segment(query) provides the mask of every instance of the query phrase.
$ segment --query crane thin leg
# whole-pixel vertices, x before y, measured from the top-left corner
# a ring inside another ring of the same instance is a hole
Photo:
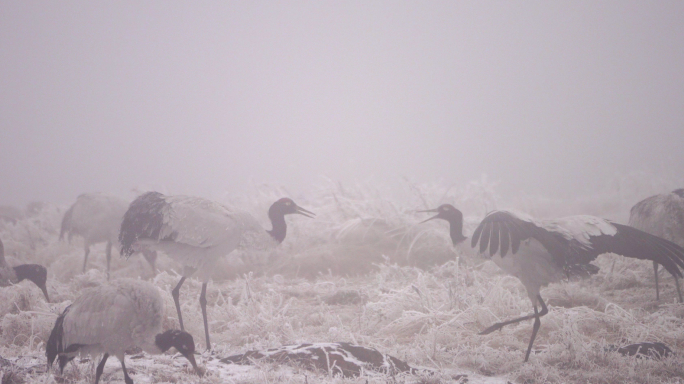
[[[96,373],[95,384],[98,384],[101,376],[103,372],[104,367],[109,355],[108,353],[105,353],[101,361],[98,365],[96,369]]]
[[[124,380],[126,384],[133,384],[133,380],[130,377],[127,371],[124,361],[123,357],[121,360],[121,363],[124,375]]]
[[[680,288],[679,278],[677,276],[673,276],[675,280],[677,291],[678,295],[679,303],[682,303],[683,302],[682,298],[682,294]]]
[[[540,317],[548,313],[548,309],[540,295],[537,296],[542,308],[542,311],[538,313],[536,304],[534,305],[535,317],[535,321],[533,326],[533,330],[524,361],[527,362],[535,339],[541,323]]]
[[[542,316],[546,313],[546,307],[542,299],[541,301],[541,296],[538,295],[538,299],[542,302],[542,310],[543,314],[539,315],[536,313],[525,316],[518,318],[499,323],[496,323],[484,330],[479,333],[479,335],[485,335],[501,329],[505,326],[527,320],[536,318]]]
[[[179,295],[180,289],[186,278],[186,276],[182,276],[176,287],[171,291],[177,311],[180,327],[183,332],[185,330],[184,329],[181,311],[179,301]]]
[[[655,276],[656,290],[656,300],[659,301],[659,282],[658,273],[659,265],[658,263],[654,261],[653,263],[653,267]],[[681,295],[680,297],[680,303],[681,301]]]
[[[106,257],[107,269],[106,267],[107,280],[111,279],[110,278],[110,271],[111,255],[112,245],[111,241],[108,241],[106,247]]]
[[[207,350],[211,350],[210,338],[209,333],[208,327],[208,323],[206,307],[207,302],[206,298],[206,294],[207,282],[202,283],[202,288],[200,298],[200,304],[202,311],[204,323]]]

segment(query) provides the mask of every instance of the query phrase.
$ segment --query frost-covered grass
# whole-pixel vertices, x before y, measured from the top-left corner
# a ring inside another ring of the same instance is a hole
[[[552,285],[541,292],[551,311],[544,317],[529,364],[522,363],[533,323],[529,320],[486,336],[477,333],[497,321],[530,313],[532,309],[520,282],[501,273],[495,265],[461,254],[451,246],[445,222],[417,223],[427,217],[414,211],[449,202],[464,211],[468,236],[488,209],[513,207],[543,218],[584,212],[625,221],[631,205],[650,194],[668,191],[678,186],[662,181],[645,182],[638,177],[617,183],[618,191],[607,191],[568,202],[527,196],[499,197],[495,186],[484,179],[458,188],[406,183],[405,190],[397,192],[367,185],[348,187],[328,182],[307,196],[292,196],[298,204],[317,213],[315,220],[297,216],[288,217],[288,238],[274,253],[259,255],[243,251],[221,261],[207,294],[209,319],[215,355],[204,354],[197,360],[208,370],[201,383],[241,382],[282,383],[449,382],[449,373],[470,372],[517,382],[536,383],[592,382],[609,383],[652,383],[684,381],[683,357],[678,357],[684,346],[684,305],[677,304],[673,280],[666,272],[661,275],[661,302],[656,302],[651,264],[607,254],[599,258],[600,273],[589,280]],[[44,345],[56,317],[84,288],[104,283],[104,245],[94,247],[89,258],[89,272],[81,274],[83,251],[78,239],[71,245],[57,242],[58,229],[64,207],[46,205],[41,213],[14,224],[0,224],[0,236],[5,244],[9,263],[36,262],[49,266],[48,290],[54,303],[46,304],[40,291],[29,282],[0,289],[0,355],[25,367],[35,367],[12,376],[26,381],[84,383],[94,380],[94,361],[86,361],[68,365],[63,376],[45,375]],[[437,377],[426,378],[368,376],[356,379],[332,378],[322,374],[265,363],[245,372],[227,371],[216,361],[218,357],[291,343],[345,341],[372,347],[418,366],[436,369]],[[166,383],[199,382],[182,357],[168,354],[158,357],[142,356],[128,361],[135,382]],[[194,335],[199,351],[204,351],[204,334],[198,299],[201,284],[192,278],[184,283],[180,298],[187,330]],[[606,351],[608,346],[661,340],[679,355],[660,361],[630,358]],[[165,329],[179,327],[170,291],[178,280],[178,265],[161,254],[157,264],[163,271],[150,280],[163,290],[166,303]],[[276,188],[258,187],[250,197],[223,197],[223,202],[248,209],[268,228],[265,211],[273,200],[289,193]],[[113,278],[128,276],[151,277],[148,265],[139,255],[128,260],[112,259]],[[103,381],[124,382],[117,359],[109,359]]]

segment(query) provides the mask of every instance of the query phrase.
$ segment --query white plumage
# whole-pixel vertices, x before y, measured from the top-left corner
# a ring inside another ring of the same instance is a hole
[[[130,203],[120,198],[112,195],[101,193],[87,193],[79,196],[76,201],[65,213],[62,220],[60,235],[60,240],[67,236],[69,243],[74,235],[82,236],[84,243],[84,253],[83,272],[86,271],[87,262],[91,245],[106,242],[107,277],[109,280],[112,245],[119,250],[118,235],[123,217]],[[155,272],[156,253],[145,249],[140,250]]]
[[[203,314],[207,349],[211,349],[206,311],[206,288],[217,259],[228,254],[238,247],[256,249],[266,249],[274,247],[284,240],[286,233],[285,215],[297,213],[310,217],[312,213],[298,206],[289,198],[280,199],[270,207],[268,214],[274,228],[269,231],[264,230],[255,218],[249,214],[203,198],[187,196],[166,196],[156,192],[147,192],[133,201],[124,216],[119,237],[122,247],[122,254],[128,256],[139,245],[163,251],[170,256],[184,265],[183,276],[172,292],[175,302],[181,328],[184,329],[180,305],[178,300],[180,288],[187,277],[195,275],[203,282],[200,303]]]
[[[125,366],[124,359],[125,351],[136,346],[151,354],[159,354],[173,346],[187,358],[199,374],[193,353],[195,348],[192,336],[185,332],[173,330],[162,333],[162,317],[164,313],[164,304],[158,288],[146,282],[130,279],[119,279],[105,285],[88,289],[69,306],[57,320],[46,347],[46,352],[50,366],[58,355],[60,367],[62,371],[66,363],[78,354],[96,355],[105,354],[97,368],[95,383],[98,382],[109,354],[115,356],[121,361],[126,383],[132,383]]]
[[[646,232],[663,238],[684,247],[684,189],[679,189],[667,194],[655,195],[647,198],[637,203],[631,208],[630,213],[629,225]],[[653,262],[656,286],[656,295],[658,301],[659,299],[658,262]],[[678,277],[674,275],[679,301],[683,301]]]
[[[7,264],[5,257],[3,242],[0,239],[0,287],[5,287],[16,284],[26,279],[30,280],[40,288],[48,302],[50,301],[46,286],[47,276],[47,270],[44,266],[36,264],[24,264],[12,267]]]
[[[532,334],[525,358],[527,362],[540,322],[540,318],[549,311],[540,295],[540,288],[573,275],[586,275],[598,272],[598,268],[590,263],[599,255],[605,253],[614,253],[633,258],[648,259],[661,264],[674,275],[681,276],[680,268],[684,268],[684,248],[669,241],[642,231],[593,216],[582,215],[550,220],[536,220],[527,215],[508,211],[494,211],[486,216],[473,233],[471,244],[472,248],[479,246],[479,251],[482,256],[490,259],[509,274],[518,278],[525,287],[534,308],[534,314],[495,324],[480,333],[487,334],[500,329],[506,325],[535,318]],[[439,218],[450,222],[452,239],[455,245],[467,239],[462,234],[462,213],[452,206],[444,205],[429,211],[439,213],[428,220]],[[542,310],[538,311],[538,303]]]

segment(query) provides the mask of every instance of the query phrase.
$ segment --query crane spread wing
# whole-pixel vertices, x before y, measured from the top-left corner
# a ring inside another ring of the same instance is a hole
[[[475,247],[479,242],[479,249],[482,254],[488,250],[491,257],[498,252],[503,257],[507,255],[509,243],[512,254],[517,253],[521,242],[533,238],[540,242],[559,264],[565,269],[587,264],[603,253],[614,253],[628,257],[655,261],[661,264],[674,275],[682,276],[679,267],[684,268],[684,249],[669,241],[628,226],[618,224],[593,216],[573,216],[559,219],[538,221],[506,211],[496,211],[485,217],[473,234],[471,246]]]
[[[680,268],[684,268],[684,249],[676,244],[667,240],[632,227],[615,223],[610,223],[617,228],[616,235],[610,236],[595,236],[591,237],[591,242],[593,249],[596,254],[609,253],[614,253],[628,257],[654,261],[662,265],[674,276],[683,277]]]
[[[479,241],[479,249],[482,254],[489,250],[489,255],[492,256],[498,253],[503,258],[508,254],[509,248],[512,254],[516,254],[520,248],[520,244],[529,239],[535,239],[546,249],[551,256],[551,260],[570,275],[580,274],[584,275],[598,272],[597,267],[589,264],[597,256],[587,252],[589,245],[587,233],[601,234],[603,230],[609,232],[611,227],[590,220],[586,222],[581,221],[582,217],[561,219],[550,221],[537,221],[528,216],[507,211],[496,211],[489,214],[480,224],[473,235],[472,246],[476,247]]]

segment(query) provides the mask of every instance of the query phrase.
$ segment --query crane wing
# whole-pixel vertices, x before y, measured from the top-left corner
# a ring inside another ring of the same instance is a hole
[[[611,229],[607,226],[601,226],[593,221],[583,222],[582,217],[570,218],[548,221],[537,221],[526,215],[507,211],[495,211],[486,216],[474,232],[471,245],[475,247],[479,244],[479,251],[483,253],[488,252],[491,257],[498,253],[503,258],[509,253],[509,246],[511,254],[516,254],[520,248],[520,244],[526,240],[533,239],[537,240],[547,251],[551,255],[551,259],[561,268],[571,275],[577,273],[595,273],[597,268],[588,264],[598,255],[587,252],[590,246],[588,233],[601,234],[603,230],[607,231]]]
[[[604,253],[614,253],[628,257],[654,261],[662,265],[673,275],[678,277],[682,277],[682,273],[679,268],[684,268],[684,249],[675,243],[632,227],[615,223],[611,223],[616,229],[616,233],[611,236],[607,235],[591,236],[590,239],[593,251],[596,255]]]
[[[186,196],[165,196],[157,192],[149,192],[140,196],[132,203],[124,216],[119,237],[122,244],[122,255],[129,256],[134,252],[133,245],[137,240],[151,240],[157,242],[171,241],[179,245],[184,249],[189,247],[206,249],[231,242],[227,249],[238,246],[245,232],[254,232],[259,233],[263,236],[267,235],[256,220],[250,215],[241,211],[232,209],[218,203],[202,198]]]
[[[163,302],[157,288],[146,283],[128,279],[122,279],[109,285],[104,285],[86,290],[69,308],[63,322],[63,341],[65,349],[74,344],[83,345],[90,345],[104,343],[121,343],[125,346],[126,342],[142,344],[141,346],[152,341],[154,336],[161,331],[161,327],[163,311]],[[131,338],[126,340],[116,338]]]
[[[235,212],[220,204],[203,198],[184,196],[174,196],[165,198],[168,206],[164,213],[163,225],[159,239],[169,239],[175,242],[195,247],[208,248],[218,245],[229,239],[239,239],[243,224],[238,218]]]
[[[490,257],[499,252],[502,258],[507,255],[509,242],[513,254],[517,253],[520,242],[533,238],[540,242],[559,264],[567,270],[587,264],[603,253],[614,253],[628,257],[655,261],[662,265],[675,276],[683,276],[679,268],[684,268],[684,249],[669,241],[631,227],[611,222],[597,217],[584,215],[567,217],[553,220],[537,221],[524,216],[505,211],[496,211],[489,214],[479,225],[473,235],[472,246],[480,245],[479,250],[483,253],[489,249]]]

